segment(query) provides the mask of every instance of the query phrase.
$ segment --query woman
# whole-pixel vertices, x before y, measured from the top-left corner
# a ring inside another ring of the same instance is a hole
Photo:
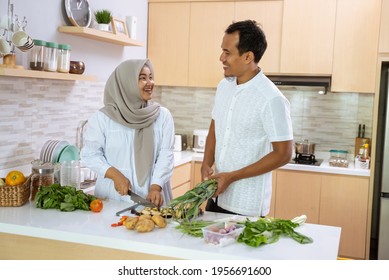
[[[172,193],[170,181],[174,166],[173,150],[174,142],[174,124],[172,116],[168,109],[162,107],[157,103],[150,101],[154,86],[153,73],[153,67],[150,61],[146,59],[140,60],[128,60],[122,63],[116,68],[107,81],[104,92],[104,107],[92,116],[88,121],[85,133],[84,144],[81,153],[81,160],[88,167],[97,173],[95,192],[96,197],[106,197],[117,200],[129,200],[128,191],[133,191],[158,206],[165,205],[172,199]]]

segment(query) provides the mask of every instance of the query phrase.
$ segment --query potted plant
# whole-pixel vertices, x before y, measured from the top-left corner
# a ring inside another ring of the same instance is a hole
[[[104,31],[109,31],[109,25],[111,21],[112,17],[112,15],[110,11],[106,9],[101,9],[103,10],[98,10],[94,12],[95,19],[97,23],[96,28],[97,29]]]

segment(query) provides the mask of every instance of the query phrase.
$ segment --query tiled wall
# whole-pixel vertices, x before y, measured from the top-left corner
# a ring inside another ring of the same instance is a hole
[[[100,82],[68,81],[6,77],[0,77],[0,170],[29,164],[35,158],[39,157],[40,150],[45,141],[52,139],[63,139],[75,144],[77,127],[81,121],[86,119],[102,106],[104,83]],[[371,137],[373,102],[374,96],[370,94],[346,93],[329,93],[325,95],[319,95],[312,89],[308,90],[303,88],[282,89],[286,97],[290,100],[291,104],[295,139],[300,140],[306,138],[316,143],[316,151],[327,151],[332,148],[345,149],[352,153],[354,149],[354,141],[357,131],[358,123],[367,124],[366,136]],[[176,132],[192,135],[194,129],[208,129],[214,97],[214,89],[200,88],[156,87],[154,99],[171,110],[175,121]]]

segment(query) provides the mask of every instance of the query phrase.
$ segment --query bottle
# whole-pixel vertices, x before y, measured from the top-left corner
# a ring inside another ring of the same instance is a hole
[[[35,70],[42,71],[44,70],[45,50],[46,46],[46,42],[42,40],[35,40],[34,38],[34,46],[29,53],[29,60],[30,64],[29,65],[31,70]]]
[[[67,44],[59,44],[58,47],[58,56],[57,67],[57,71],[63,73],[69,73],[70,65],[70,58],[71,46]]]
[[[44,65],[44,70],[47,71],[55,72],[57,71],[58,51],[58,44],[54,42],[47,42],[46,45],[46,53]]]
[[[364,149],[362,157],[362,160],[365,161],[369,160],[370,157],[369,152],[369,144],[367,143],[364,144]]]

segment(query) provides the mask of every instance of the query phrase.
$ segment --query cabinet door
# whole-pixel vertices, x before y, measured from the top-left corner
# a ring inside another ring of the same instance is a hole
[[[190,3],[149,3],[148,40],[148,56],[154,65],[155,71],[155,81],[157,85],[167,85],[186,86],[188,82],[188,63],[189,33]]]
[[[190,162],[178,166],[174,168],[172,177],[171,178],[171,182],[172,188],[175,188],[183,184],[191,181],[191,171],[192,167]]]
[[[334,47],[333,70],[331,91],[346,92],[374,93],[375,89],[376,68],[380,19],[381,0],[371,0],[367,1],[361,0],[337,0],[337,10]]]
[[[193,188],[198,184],[201,182],[201,168],[202,162],[199,162],[195,161],[191,164],[193,164],[192,173],[192,187],[190,188]]]
[[[389,51],[389,0],[382,0],[381,18],[379,40],[379,53],[388,53]]]
[[[266,36],[268,44],[268,47],[259,64],[259,65],[265,73],[279,73],[280,65],[281,34],[282,32],[282,23],[283,1],[251,1],[247,2],[235,2],[235,20],[237,21],[249,19],[255,20],[260,24]]]
[[[189,80],[188,85],[198,87],[216,87],[220,80],[224,77],[222,64],[219,60],[221,53],[221,45],[225,30],[232,22],[234,18],[234,2],[197,2],[191,4],[189,52]]]
[[[275,207],[275,218],[292,219],[303,214],[307,215],[307,223],[318,223],[319,219],[319,204],[320,198],[321,176],[318,174],[307,172],[301,172],[282,170],[277,170],[277,183]]]
[[[333,48],[334,38],[336,7],[336,0],[284,0],[284,8],[282,37],[281,54],[281,65],[280,69],[282,73],[313,74],[332,74],[332,68]]]
[[[341,236],[339,252],[340,256],[365,259],[367,222],[369,178],[337,175],[322,175],[322,184],[320,206],[320,212],[319,223],[321,224],[341,227]]]

